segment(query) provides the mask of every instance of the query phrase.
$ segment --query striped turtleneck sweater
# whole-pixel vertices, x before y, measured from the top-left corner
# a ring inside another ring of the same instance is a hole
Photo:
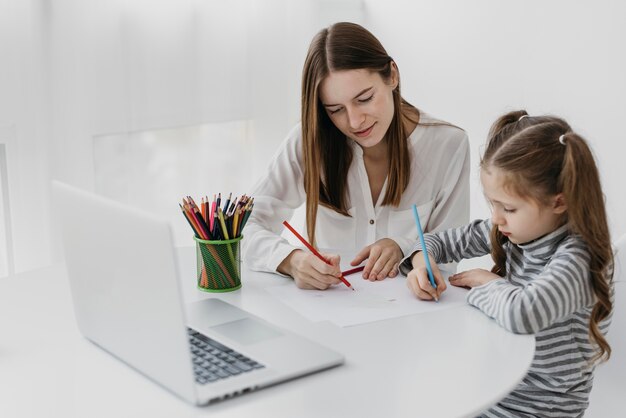
[[[592,288],[589,269],[590,255],[586,245],[579,236],[570,233],[566,225],[551,233],[527,244],[505,243],[506,263],[506,277],[471,289],[467,296],[467,302],[479,309],[506,329],[514,333],[535,334],[536,346],[535,355],[527,374],[513,392],[480,416],[486,417],[581,417],[588,405],[588,399],[592,386],[595,366],[590,362],[597,350],[589,339],[589,321],[595,298]],[[479,220],[462,227],[424,236],[427,250],[437,263],[448,263],[489,254],[491,249],[490,238],[491,220]],[[412,269],[410,256],[402,260],[401,271],[406,274]],[[606,335],[611,317],[599,324],[601,331]],[[419,241],[411,253],[422,250]]]

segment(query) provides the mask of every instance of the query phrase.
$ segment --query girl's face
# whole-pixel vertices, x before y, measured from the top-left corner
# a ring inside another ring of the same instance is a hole
[[[398,84],[397,71],[393,65],[391,79],[386,82],[378,73],[363,69],[332,72],[323,80],[320,86],[320,99],[328,115],[333,123],[343,134],[357,142],[363,148],[373,147],[381,143],[391,123],[394,113],[394,108],[392,92]]]
[[[514,244],[521,244],[529,242],[541,237],[555,230],[562,224],[563,214],[567,209],[562,194],[551,197],[548,205],[540,203],[528,198],[523,198],[506,190],[503,185],[504,175],[499,169],[491,167],[481,169],[480,176],[485,196],[490,204],[492,211],[492,222],[499,230],[503,234]]]

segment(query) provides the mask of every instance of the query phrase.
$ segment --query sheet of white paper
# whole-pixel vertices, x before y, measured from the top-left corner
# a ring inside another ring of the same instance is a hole
[[[328,320],[339,326],[344,327],[386,319],[424,312],[430,312],[464,304],[467,290],[447,284],[447,289],[442,295],[439,302],[429,301],[423,301],[416,298],[406,285],[406,278],[402,276],[374,282],[362,279],[359,274],[346,277],[357,291],[353,291],[341,284],[324,291],[299,289],[292,283],[268,287],[266,290],[275,297],[312,321],[319,321]]]

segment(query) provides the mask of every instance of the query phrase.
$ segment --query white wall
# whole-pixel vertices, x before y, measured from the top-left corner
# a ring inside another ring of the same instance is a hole
[[[134,135],[141,132],[243,120],[250,126],[250,152],[255,158],[242,160],[247,178],[243,183],[250,187],[286,132],[298,120],[298,93],[301,62],[308,42],[318,28],[338,18],[355,18],[354,9],[362,16],[362,2],[351,0],[336,2],[309,0],[294,2],[287,0],[232,0],[225,2],[210,0],[0,0],[0,129],[12,136],[3,135],[8,162],[8,189],[12,230],[12,248],[17,272],[45,266],[60,258],[58,227],[51,212],[49,189],[50,179],[58,179],[91,190],[95,187],[93,137]]]
[[[94,189],[93,136],[122,134],[241,119],[250,121],[250,154],[256,157],[247,163],[250,187],[287,132],[299,118],[300,71],[308,43],[317,30],[333,21],[349,20],[364,24],[377,35],[400,66],[403,92],[407,99],[426,111],[464,127],[470,133],[474,169],[472,173],[472,217],[488,216],[477,179],[478,152],[490,124],[503,111],[524,106],[531,114],[550,112],[563,116],[589,139],[599,159],[604,180],[612,231],[615,236],[626,232],[626,199],[620,189],[624,150],[619,122],[626,109],[626,34],[624,6],[618,1],[574,2],[562,0],[517,2],[496,0],[395,1],[385,0],[233,0],[221,3],[215,0],[0,0],[0,128],[15,135],[7,148],[15,266],[18,271],[44,266],[58,259],[57,227],[50,214],[48,182],[54,177],[89,189]]]
[[[46,13],[46,3],[37,1],[0,0],[0,131],[6,144],[8,196],[11,218],[13,248],[8,251],[14,255],[15,270],[20,271],[29,267],[49,264],[51,251],[49,239],[50,224],[48,215],[47,188],[49,161],[47,157],[49,150],[47,135],[49,124],[47,109],[49,86],[46,68],[48,44],[43,34],[42,16]]]
[[[486,217],[489,212],[481,192],[476,169],[489,126],[499,115],[509,110],[524,108],[531,114],[552,113],[565,118],[579,132],[589,140],[598,160],[603,179],[611,228],[614,239],[626,232],[626,194],[623,190],[625,143],[621,124],[626,111],[626,5],[622,2],[608,0],[577,2],[562,0],[549,1],[531,0],[522,2],[493,0],[398,1],[366,0],[370,30],[375,33],[398,62],[401,73],[403,94],[416,106],[465,128],[470,136],[473,160],[471,210],[471,217]]]

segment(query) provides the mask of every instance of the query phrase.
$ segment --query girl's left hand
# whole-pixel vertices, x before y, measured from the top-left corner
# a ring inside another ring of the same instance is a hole
[[[363,248],[355,257],[350,264],[354,266],[361,264],[362,261],[366,259],[368,260],[364,268],[362,277],[371,281],[382,280],[388,277],[395,277],[398,273],[398,262],[402,259],[403,254],[399,246],[394,240],[387,238],[383,238],[370,245]]]
[[[455,286],[471,288],[481,286],[493,280],[502,279],[502,277],[488,270],[482,269],[472,269],[451,275],[449,278],[449,283]]]

